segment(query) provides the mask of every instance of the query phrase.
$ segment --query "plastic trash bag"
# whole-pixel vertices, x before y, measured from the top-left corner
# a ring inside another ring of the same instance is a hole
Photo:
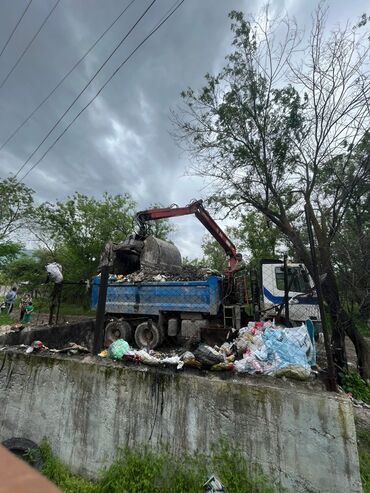
[[[128,343],[123,339],[118,339],[115,341],[109,346],[108,351],[108,358],[113,359],[115,360],[120,359],[129,351],[130,351],[130,347]]]
[[[161,362],[162,361],[157,358],[151,355],[147,352],[144,350],[139,350],[141,351],[137,351],[136,355],[142,363],[153,366],[157,366],[160,365]]]
[[[182,356],[181,354],[181,359],[184,364],[185,367],[197,368],[200,369],[202,365],[201,364],[199,361],[197,361],[193,353],[189,351],[186,351]]]
[[[203,365],[208,366],[212,366],[215,364],[220,363],[224,361],[223,355],[218,352],[213,348],[205,344],[201,344],[194,352],[195,358]]]

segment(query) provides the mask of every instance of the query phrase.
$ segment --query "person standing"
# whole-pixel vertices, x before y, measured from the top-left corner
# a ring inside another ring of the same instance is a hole
[[[49,315],[49,325],[53,324],[53,315],[56,307],[59,305],[61,296],[62,286],[63,281],[62,266],[55,262],[47,264],[46,269],[47,273],[48,273],[46,281],[47,284],[51,280],[55,283],[51,294],[51,299]]]
[[[31,300],[30,300],[25,308],[25,312],[23,318],[23,322],[26,323],[30,323],[32,318],[33,306],[33,304]]]
[[[16,298],[17,295],[16,294],[17,289],[16,287],[12,287],[12,289],[7,292],[5,296],[5,305],[7,313],[9,314],[12,312]]]
[[[32,298],[30,293],[25,293],[22,298],[20,302],[19,309],[20,307],[20,321],[23,321],[23,318],[26,312],[26,308],[30,301],[32,304]]]

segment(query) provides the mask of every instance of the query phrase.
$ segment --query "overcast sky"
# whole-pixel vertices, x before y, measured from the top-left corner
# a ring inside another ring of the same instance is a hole
[[[194,198],[204,198],[209,190],[200,179],[184,175],[189,159],[177,146],[170,135],[169,111],[180,102],[180,91],[188,87],[201,88],[205,72],[215,72],[221,67],[225,56],[230,50],[230,22],[226,14],[234,8],[249,13],[257,12],[264,3],[258,0],[187,0],[171,18],[129,61],[95,101],[24,181],[35,190],[37,201],[63,199],[75,191],[99,197],[105,190],[113,194],[129,192],[142,210],[155,202],[184,205]],[[130,0],[61,0],[29,50],[0,90],[0,145],[42,100],[98,37],[128,4]],[[127,12],[56,92],[0,153],[0,168],[2,177],[15,173],[104,60],[149,4],[151,0],[136,0]],[[64,127],[95,92],[117,66],[143,38],[173,4],[175,0],[157,0],[143,20],[102,71],[80,102],[75,106],[24,170],[32,165]],[[41,24],[57,0],[34,0],[0,59],[0,84]],[[177,231],[173,238],[183,254],[192,257],[200,254],[200,246],[205,230],[192,216],[176,221]],[[28,0],[0,0],[0,51],[28,2]],[[365,0],[331,0],[330,24],[359,17],[369,5]],[[271,0],[272,7],[277,12],[285,10],[297,18],[299,24],[309,29],[311,11],[317,2],[305,0]]]

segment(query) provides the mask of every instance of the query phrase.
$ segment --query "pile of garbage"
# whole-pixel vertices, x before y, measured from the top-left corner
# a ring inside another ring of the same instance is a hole
[[[231,350],[236,351],[238,357],[242,356],[235,364],[235,370],[241,373],[270,375],[277,377],[281,377],[285,376],[303,380],[307,379],[311,373],[311,367],[316,363],[315,358],[315,343],[313,338],[312,340],[304,323],[299,327],[290,328],[281,326],[276,327],[272,322],[250,322],[247,328],[240,329],[238,336]]]
[[[205,267],[199,267],[190,265],[182,266],[181,271],[174,273],[156,269],[149,267],[144,267],[140,270],[128,275],[114,275],[110,276],[110,281],[125,282],[133,283],[146,281],[147,282],[183,281],[206,280],[211,274],[220,275],[219,273]]]
[[[201,343],[193,352],[187,351],[180,353],[165,354],[157,351],[144,349],[134,350],[124,339],[119,339],[112,343],[107,350],[101,352],[99,356],[117,360],[140,362],[147,365],[156,366],[174,367],[178,370],[188,367],[218,371],[223,370],[234,371],[241,374],[258,374],[279,377],[287,377],[302,380],[309,379],[311,372],[311,368],[315,363],[314,339],[312,341],[304,323],[301,327],[289,328],[275,325],[271,322],[250,322],[248,326],[239,330],[237,336],[233,341],[225,342],[220,346],[211,346]]]

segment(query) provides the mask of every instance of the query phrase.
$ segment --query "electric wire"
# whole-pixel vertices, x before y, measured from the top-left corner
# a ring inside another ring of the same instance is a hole
[[[15,63],[6,76],[2,81],[0,85],[0,89],[3,87],[13,72],[21,61],[24,56],[27,52],[30,47],[39,34],[46,23],[58,5],[61,0],[57,0],[56,2],[48,14],[45,18],[37,31],[28,43],[23,51]]]
[[[29,1],[22,13],[13,29],[10,34],[7,40],[0,53],[0,57],[1,57],[8,45],[18,27],[23,18],[26,13],[32,2],[32,0],[29,0]]]
[[[89,54],[107,33],[118,21],[136,0],[131,0],[130,2],[121,12],[115,19],[105,30],[99,37],[89,48],[85,53],[72,67],[62,78],[58,83],[30,114],[27,116],[4,142],[0,147],[0,151],[4,148],[23,127],[33,116],[49,99],[57,90],[74,70],[82,63]]]
[[[108,62],[128,37],[135,28],[140,22],[157,0],[152,0],[149,5],[134,24],[125,35],[99,68],[86,84],[68,107],[52,127],[47,133],[43,139],[39,144],[32,152],[25,161],[19,169],[15,175],[16,178],[24,168],[47,139],[53,131],[76,102],[80,97],[86,90]]]
[[[157,25],[139,44],[118,67],[111,75],[91,100],[82,108],[68,125],[59,135],[46,150],[42,155],[31,167],[23,176],[20,181],[23,181],[31,172],[44,158],[48,153],[63,136],[79,117],[92,103],[99,95],[117,73],[152,35],[173,15],[184,2],[186,0],[179,0],[173,4],[173,6],[166,12],[168,12],[161,20]]]

